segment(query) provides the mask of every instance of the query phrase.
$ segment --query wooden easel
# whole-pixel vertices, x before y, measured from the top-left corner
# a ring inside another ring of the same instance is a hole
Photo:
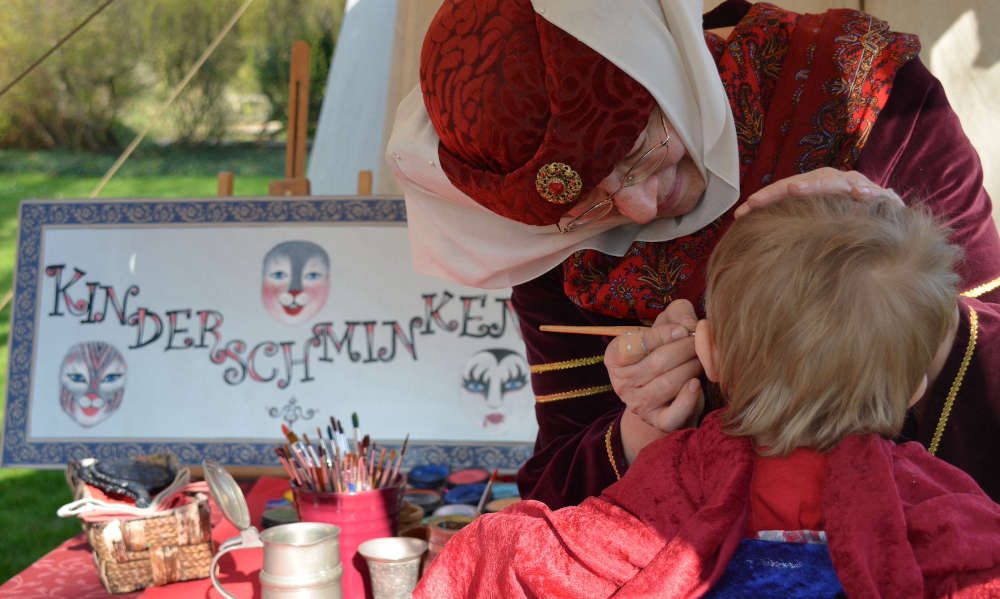
[[[305,176],[306,150],[308,131],[309,96],[310,86],[310,47],[305,41],[298,40],[293,43],[290,73],[288,123],[286,149],[285,179],[271,182],[268,187],[268,194],[272,196],[307,196],[311,194],[310,182]],[[217,196],[222,197],[232,196],[234,192],[234,173],[227,171],[218,173]],[[358,172],[357,187],[357,195],[368,196],[373,193],[373,173],[369,170],[363,170]]]
[[[268,195],[277,196],[310,196],[310,184],[305,175],[306,150],[310,77],[310,47],[304,40],[297,40],[293,43],[290,75],[288,117],[288,132],[286,152],[285,179],[269,183]]]

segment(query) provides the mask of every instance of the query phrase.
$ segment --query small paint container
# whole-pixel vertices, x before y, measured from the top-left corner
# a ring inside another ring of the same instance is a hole
[[[426,572],[435,558],[445,545],[456,533],[473,521],[475,516],[450,515],[432,518],[428,525],[428,553],[424,565],[424,572]],[[456,506],[442,506],[442,509]]]
[[[474,506],[478,504],[486,488],[486,483],[477,483],[475,484],[459,485],[446,492],[444,496],[444,504],[466,504]]]
[[[262,514],[261,526],[264,530],[273,526],[293,523],[298,521],[298,515],[294,506],[285,506],[283,507],[276,507],[264,510]]]
[[[429,464],[417,466],[410,470],[407,476],[407,482],[409,486],[419,489],[433,489],[441,487],[444,483],[449,474],[449,470],[447,466],[441,465]]]
[[[519,497],[519,492],[516,483],[496,483],[492,486],[491,495],[492,499],[500,499],[514,497]]]
[[[488,502],[484,507],[485,513],[494,513],[502,510],[509,506],[519,502],[521,498],[517,497],[505,497],[507,498],[495,499]]]
[[[425,515],[423,508],[404,499],[398,518],[398,527],[400,531],[420,526]]]
[[[432,514],[442,503],[442,495],[433,489],[408,489],[404,495],[404,500],[421,508],[424,516]]]
[[[490,475],[486,470],[477,468],[470,468],[456,471],[447,476],[446,483],[448,487],[455,487],[480,483],[486,483]]]
[[[476,509],[476,506],[467,504],[446,504],[438,508],[434,513],[432,519],[436,519],[440,517],[453,516],[460,516],[470,518],[474,518],[479,515]]]

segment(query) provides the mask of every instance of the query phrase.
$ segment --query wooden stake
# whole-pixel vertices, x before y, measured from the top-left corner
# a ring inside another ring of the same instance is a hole
[[[357,183],[357,192],[359,196],[368,196],[372,195],[373,185],[373,173],[369,170],[363,170],[358,172]]]
[[[232,196],[234,193],[234,173],[229,171],[223,171],[218,174],[217,196],[222,197]]]

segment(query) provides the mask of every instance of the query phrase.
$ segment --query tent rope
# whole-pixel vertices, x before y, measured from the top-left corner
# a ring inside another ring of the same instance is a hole
[[[246,0],[242,6],[236,11],[228,22],[212,41],[182,80],[173,90],[167,100],[159,108],[155,116],[160,116],[177,98],[187,85],[250,6],[254,0]],[[103,189],[149,132],[156,118],[150,118],[143,129],[132,141],[107,172],[90,195],[91,198],[97,197]]]
[[[0,98],[21,80],[33,71],[39,65],[74,35],[91,21],[95,17],[115,0],[107,0],[93,11],[80,23],[60,39],[57,43],[44,53],[18,75],[0,91]]]

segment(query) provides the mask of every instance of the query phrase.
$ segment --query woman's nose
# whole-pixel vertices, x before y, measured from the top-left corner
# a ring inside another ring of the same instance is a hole
[[[638,224],[645,224],[657,218],[658,190],[659,180],[658,173],[634,185],[620,189],[615,196],[614,203],[618,212]]]

